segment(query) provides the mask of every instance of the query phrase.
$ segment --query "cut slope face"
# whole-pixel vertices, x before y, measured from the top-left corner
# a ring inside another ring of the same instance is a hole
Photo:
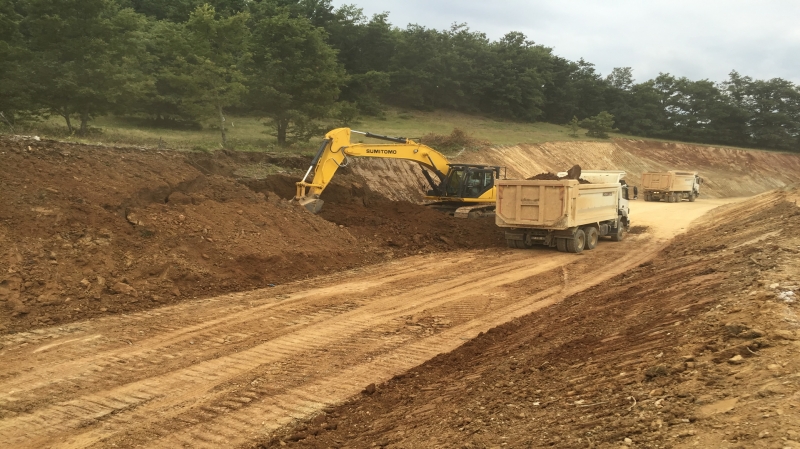
[[[796,191],[771,193],[719,210],[652,260],[553,306],[509,322],[386,383],[366,389],[362,396],[281,432],[255,447],[276,447],[302,440],[303,447],[523,447],[800,447],[800,322],[797,315],[800,284],[800,210],[795,203],[800,197]]]
[[[507,167],[507,177],[523,179],[540,173],[564,171],[575,164],[587,169],[625,170],[628,184],[638,185],[644,171],[689,170],[698,171],[704,180],[700,195],[714,198],[750,196],[800,181],[800,154],[770,152],[648,141],[615,140],[608,142],[556,142],[541,144],[498,147],[466,152],[453,158],[453,162],[497,165]],[[421,201],[423,188],[427,183],[416,164],[399,161],[373,160],[351,158],[353,172],[364,177],[371,189],[393,199]]]

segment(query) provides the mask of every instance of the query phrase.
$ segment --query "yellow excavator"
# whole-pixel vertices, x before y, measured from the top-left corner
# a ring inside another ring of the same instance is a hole
[[[432,207],[450,213],[459,218],[469,218],[493,212],[497,193],[493,182],[500,177],[501,167],[495,166],[449,163],[446,157],[432,148],[408,138],[386,136],[352,130],[348,128],[338,128],[327,133],[303,179],[296,183],[297,191],[295,199],[309,211],[316,214],[321,210],[323,203],[319,196],[329,183],[338,169],[347,165],[348,157],[366,157],[407,160],[417,162],[422,168],[422,172],[429,183],[431,189],[426,192],[425,198]],[[386,144],[358,143],[351,143],[350,138],[353,133],[370,138],[391,142]],[[313,170],[313,177],[309,183],[307,181]]]

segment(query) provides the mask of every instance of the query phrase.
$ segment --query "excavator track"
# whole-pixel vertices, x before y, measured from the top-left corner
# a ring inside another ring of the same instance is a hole
[[[453,216],[456,218],[476,218],[484,216],[493,216],[495,209],[495,204],[482,204],[480,205],[464,206],[457,208],[454,212]]]
[[[467,218],[472,219],[487,216],[494,216],[495,204],[473,204],[465,206],[464,203],[454,202],[434,202],[426,204],[426,206],[441,212],[455,217],[456,218]]]

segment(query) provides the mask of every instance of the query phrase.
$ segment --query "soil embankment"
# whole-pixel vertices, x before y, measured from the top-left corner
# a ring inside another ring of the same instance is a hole
[[[367,386],[361,396],[282,430],[255,447],[384,447],[388,448],[433,447],[487,448],[492,447],[711,447],[800,448],[800,322],[798,316],[800,229],[799,193],[795,191],[770,193],[717,211],[698,227],[674,242],[656,258],[550,307],[504,324],[385,383]]]
[[[300,175],[273,174],[252,183],[238,175],[250,167],[300,171],[309,162],[304,158],[222,152],[205,154],[80,145],[20,138],[1,138],[0,143],[0,293],[0,333],[23,330],[96,316],[146,309],[186,299],[273,285],[339,271],[404,255],[464,248],[500,247],[504,242],[490,218],[461,224],[419,205],[389,202],[346,175],[325,193],[326,209],[322,216],[313,216],[286,200],[294,195],[294,182]]]

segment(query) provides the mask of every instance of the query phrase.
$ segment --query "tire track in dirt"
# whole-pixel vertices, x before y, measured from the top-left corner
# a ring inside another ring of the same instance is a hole
[[[279,289],[226,296],[147,313],[86,322],[68,336],[72,340],[98,335],[95,348],[57,340],[35,348],[17,340],[15,350],[0,354],[0,360],[8,359],[0,373],[0,406],[13,411],[0,418],[0,438],[18,447],[38,447],[57,441],[58,447],[117,446],[140,445],[168,447],[186,443],[199,447],[236,444],[354,394],[369,382],[378,382],[418,364],[438,353],[454,348],[481,331],[550,304],[646,261],[663,246],[663,240],[640,237],[616,244],[606,243],[580,257],[543,250],[469,252],[447,257],[416,257],[316,281],[316,289],[301,282]],[[432,322],[434,313],[452,321],[450,325],[410,331],[404,317],[419,316]],[[138,329],[151,318],[155,322],[145,330],[155,336],[119,345],[129,329]],[[464,309],[464,304],[483,304],[486,312],[480,315]],[[563,287],[562,266],[572,283]],[[38,348],[37,360],[24,361]],[[282,323],[280,327],[264,325],[264,321]],[[276,303],[276,296],[289,295]],[[26,407],[13,409],[15,402]]]
[[[46,433],[51,433],[65,410],[67,418],[66,427],[75,427],[81,419],[71,411],[87,408],[86,403],[106,405],[110,402],[120,405],[105,410],[89,405],[88,410],[95,419],[131,406],[130,398],[137,398],[141,403],[140,408],[148,409],[153,407],[168,408],[174,404],[184,402],[206,389],[205,384],[209,379],[216,383],[221,383],[240,373],[245,372],[265,363],[272,363],[291,354],[310,352],[315,349],[335,344],[344,337],[365,329],[384,318],[390,319],[398,313],[397,307],[398,295],[385,295],[381,300],[354,311],[340,319],[334,318],[326,326],[323,332],[316,331],[311,335],[302,333],[302,329],[277,338],[267,343],[233,355],[193,365],[164,377],[153,377],[116,388],[103,395],[95,395],[71,401],[34,414],[21,422],[23,426],[37,422],[46,423],[47,429],[41,429]],[[497,272],[497,276],[488,277],[485,286],[460,277],[437,284],[436,291],[430,292],[429,301],[415,307],[406,307],[402,313],[415,313],[422,307],[434,306],[439,303],[449,301],[450,295],[476,288],[493,288],[516,279],[529,276],[551,267],[553,261],[532,270],[524,260],[511,267],[504,265],[488,270]],[[93,373],[107,377],[121,377],[116,371],[106,372],[101,361],[102,369]],[[363,341],[356,339],[344,345],[363,346]],[[85,382],[96,384],[91,378]]]

